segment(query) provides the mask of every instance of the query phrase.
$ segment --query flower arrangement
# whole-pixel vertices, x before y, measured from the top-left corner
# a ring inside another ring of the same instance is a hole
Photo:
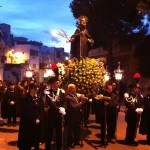
[[[62,85],[64,89],[66,88],[68,84],[73,83],[77,86],[77,92],[85,95],[86,96],[90,96],[88,95],[95,94],[93,95],[99,94],[100,90],[100,87],[104,86],[106,81],[105,80],[106,69],[104,67],[104,62],[100,61],[96,59],[90,58],[83,58],[79,60],[75,58],[74,58],[70,60],[69,61],[66,65],[61,63],[57,64],[59,70],[60,76],[61,82],[62,80]]]

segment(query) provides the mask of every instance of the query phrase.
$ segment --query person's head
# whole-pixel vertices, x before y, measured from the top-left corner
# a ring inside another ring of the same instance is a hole
[[[26,87],[28,87],[28,81],[26,80],[22,80],[21,82],[21,86]]]
[[[112,91],[113,89],[111,84],[107,84],[106,87],[106,92],[108,93],[112,93]]]
[[[57,90],[60,86],[60,82],[58,77],[52,77],[48,80],[48,84],[51,85],[49,86],[55,90]]]
[[[76,94],[76,85],[74,84],[69,84],[68,87],[68,92],[72,94]]]
[[[12,90],[15,89],[15,83],[12,81],[8,83],[9,90],[10,89]]]
[[[115,90],[117,89],[117,85],[114,81],[112,84],[112,89]]]
[[[80,25],[86,26],[87,22],[88,22],[88,18],[87,17],[83,15],[83,16],[78,17],[78,21]]]
[[[139,92],[139,87],[135,84],[134,83],[131,87],[131,92],[134,94],[138,94]]]
[[[36,83],[33,83],[29,84],[29,92],[34,95],[37,94],[38,88],[37,84]]]

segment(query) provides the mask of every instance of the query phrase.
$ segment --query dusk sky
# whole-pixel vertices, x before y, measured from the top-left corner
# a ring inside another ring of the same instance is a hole
[[[53,33],[58,30],[63,29],[67,32],[69,38],[72,34],[73,34],[76,28],[76,22],[70,9],[69,6],[72,1],[73,0],[0,0],[0,23],[5,23],[11,25],[11,33],[15,36],[22,36],[34,41],[42,42],[44,45],[49,46],[64,47],[66,52],[70,52],[70,44],[66,43],[66,39],[60,36],[54,36]]]

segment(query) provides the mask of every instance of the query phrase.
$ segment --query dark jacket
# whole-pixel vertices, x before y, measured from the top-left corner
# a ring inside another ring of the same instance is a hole
[[[42,101],[42,106],[44,110],[44,114],[42,118],[41,125],[42,132],[41,139],[42,142],[46,142],[44,141],[51,136],[51,130],[53,130],[53,128],[58,128],[60,127],[61,129],[62,120],[63,118],[59,111],[59,107],[63,107],[66,108],[64,98],[65,94],[64,91],[59,89],[60,90],[59,94],[59,98],[57,100],[56,96],[58,93],[52,89],[45,89],[48,93],[41,96],[42,98],[41,103]],[[59,131],[61,131],[60,129]]]
[[[66,114],[66,123],[69,124],[80,123],[81,121],[81,115],[82,117],[81,111],[82,105],[83,104],[79,103],[79,99],[77,102],[77,99],[73,97],[69,92],[66,96],[67,107]]]
[[[5,93],[4,94],[2,106],[2,116],[3,118],[7,118],[9,114],[11,116],[17,115],[17,110],[18,112],[17,108],[18,102],[18,98],[16,90],[7,89]],[[11,101],[14,101],[14,104],[12,105],[11,106]]]
[[[136,110],[135,112],[136,108],[141,108],[143,104],[143,96],[142,98],[141,94],[135,94],[129,93],[129,97],[124,100],[126,108],[127,108],[125,116],[125,120],[128,122],[133,122],[134,118],[136,122],[137,118],[136,120],[137,117],[137,113]]]
[[[40,128],[40,123],[38,124],[36,124],[36,120],[39,119],[41,121],[42,108],[39,106],[41,106],[38,97],[37,98],[33,98],[28,92],[23,98],[22,101],[22,110],[20,119],[20,123],[18,139],[18,146],[19,148],[30,147],[35,146],[40,140],[41,133]]]

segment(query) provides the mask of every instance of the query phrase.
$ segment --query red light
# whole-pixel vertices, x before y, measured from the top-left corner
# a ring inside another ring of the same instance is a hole
[[[142,76],[138,73],[135,73],[134,75],[134,79],[140,79],[141,77]]]
[[[52,70],[57,69],[59,67],[55,64],[52,64]]]

